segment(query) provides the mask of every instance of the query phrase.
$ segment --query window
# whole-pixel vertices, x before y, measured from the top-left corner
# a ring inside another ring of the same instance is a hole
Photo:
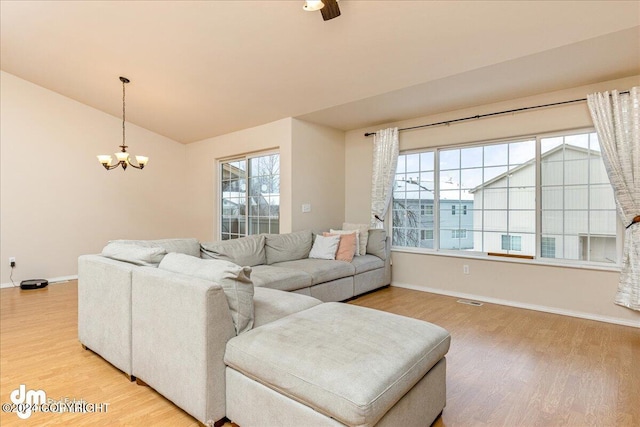
[[[616,236],[617,232],[616,210],[613,192],[603,162],[596,133],[582,133],[541,139],[541,166],[542,208],[541,224],[543,237],[555,238],[554,257],[575,260],[615,263],[617,258]],[[541,252],[542,258],[546,255]]]
[[[279,153],[253,156],[248,156],[220,162],[221,192],[221,219],[220,236],[222,240],[232,239],[254,234],[279,232]]]
[[[460,230],[452,230],[451,235],[451,237],[456,239],[461,238],[466,238],[467,236],[467,230],[463,229],[458,229]]]
[[[426,215],[433,215],[433,204],[424,204],[423,206],[422,204],[421,215],[425,216]]]
[[[501,238],[502,245],[502,250],[509,251],[521,251],[521,236],[502,235]]]
[[[433,230],[421,230],[421,240],[433,240]]]
[[[541,257],[546,258],[555,258],[556,249],[555,248],[555,237],[541,237]]]
[[[394,185],[392,204],[393,227],[392,232],[392,238],[396,245],[402,246],[433,249],[434,239],[434,152],[430,151],[416,154],[404,154],[399,156]]]
[[[399,157],[394,186],[392,212],[394,247],[417,248],[475,253],[516,253],[540,259],[556,259],[594,263],[617,263],[618,242],[622,235],[616,216],[614,196],[602,159],[596,133],[583,131],[556,135],[543,135],[529,138],[403,153]],[[427,229],[432,240],[424,239]],[[433,206],[428,212],[426,206]]]

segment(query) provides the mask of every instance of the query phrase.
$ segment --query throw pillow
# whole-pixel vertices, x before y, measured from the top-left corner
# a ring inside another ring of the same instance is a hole
[[[306,230],[284,234],[269,234],[265,235],[266,240],[265,243],[266,262],[268,265],[280,262],[291,261],[308,258],[309,252],[312,246],[313,239],[311,230]]]
[[[336,260],[351,262],[355,254],[357,246],[357,232],[354,232],[346,234],[339,234],[340,240],[337,253],[336,254]],[[331,236],[337,234],[328,233],[324,232],[322,236]]]
[[[343,229],[358,230],[359,234],[359,254],[364,255],[368,252],[366,252],[368,237],[368,231],[370,227],[368,224],[343,223]]]
[[[317,235],[315,241],[311,250],[309,254],[309,258],[321,259],[330,260],[335,260],[340,240],[340,235],[329,236],[325,236]]]
[[[167,253],[165,249],[158,247],[146,247],[135,244],[129,243],[110,242],[102,249],[102,255],[109,258],[130,263],[141,266],[148,266],[157,267]]]
[[[159,268],[165,270],[192,276],[217,283],[222,286],[229,306],[236,331],[238,335],[249,330],[253,327],[254,315],[253,299],[254,291],[253,283],[250,277],[252,267],[242,267],[229,261],[203,259],[179,253],[169,253],[160,263]]]
[[[340,230],[330,229],[330,234],[341,234],[339,235],[347,234],[351,234],[355,233],[356,237],[356,247],[355,251],[354,256],[364,255],[364,253],[360,254],[360,239],[359,232],[357,229],[349,230],[348,229]]]
[[[265,235],[253,235],[240,238],[215,242],[201,243],[201,258],[206,259],[216,259],[229,261],[242,266],[252,266],[261,265],[266,263],[265,246]]]

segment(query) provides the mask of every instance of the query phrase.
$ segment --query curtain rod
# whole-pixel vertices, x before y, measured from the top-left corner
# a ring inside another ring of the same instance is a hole
[[[585,98],[571,100],[553,103],[514,109],[491,113],[476,115],[450,120],[427,124],[398,129],[398,131],[404,131],[442,125],[448,125],[452,123],[460,122],[483,118],[493,116],[518,112],[529,110],[574,103],[587,101],[587,99]],[[376,134],[376,132],[368,132],[363,135],[366,137],[371,136]],[[626,94],[631,93],[628,91],[623,91],[618,94]]]

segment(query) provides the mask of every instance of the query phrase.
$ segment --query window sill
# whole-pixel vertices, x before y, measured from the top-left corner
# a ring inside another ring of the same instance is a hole
[[[436,256],[452,257],[457,258],[473,259],[486,261],[499,262],[516,263],[552,267],[571,268],[587,270],[608,271],[617,272],[621,272],[621,266],[616,264],[611,265],[587,263],[573,263],[565,261],[553,261],[537,259],[527,259],[493,256],[489,256],[485,253],[478,252],[464,253],[449,251],[441,251],[419,248],[414,248],[392,247],[391,252],[407,253]]]

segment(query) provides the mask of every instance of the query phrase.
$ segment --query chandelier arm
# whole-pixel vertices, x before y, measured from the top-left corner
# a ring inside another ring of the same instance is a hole
[[[103,164],[106,170],[111,170],[117,168],[119,165],[120,167],[120,162],[117,163],[113,165]]]
[[[137,169],[143,169],[144,167],[144,165],[136,165],[132,163],[129,160],[128,164],[133,167]]]

